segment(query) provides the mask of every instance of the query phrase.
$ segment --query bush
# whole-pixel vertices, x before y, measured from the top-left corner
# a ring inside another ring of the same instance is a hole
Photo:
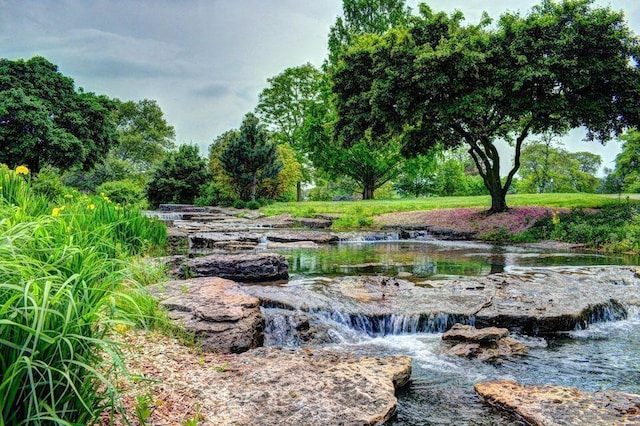
[[[55,168],[48,166],[43,167],[32,181],[31,186],[34,194],[44,196],[50,201],[54,201],[62,197],[67,193],[70,192],[70,188],[67,188],[63,183],[60,176]]]
[[[144,200],[144,189],[142,185],[136,181],[130,180],[121,180],[119,181],[107,182],[97,187],[96,192],[117,204],[126,205],[141,205]]]
[[[256,210],[260,208],[261,206],[259,202],[254,200],[246,203],[246,208],[252,210]]]
[[[237,209],[242,209],[246,208],[246,202],[240,199],[237,199],[233,201],[232,206],[233,207]]]
[[[227,194],[222,184],[214,181],[207,183],[200,188],[200,196],[196,198],[194,204],[198,206],[215,206],[220,205],[222,206],[229,205],[234,201]]]

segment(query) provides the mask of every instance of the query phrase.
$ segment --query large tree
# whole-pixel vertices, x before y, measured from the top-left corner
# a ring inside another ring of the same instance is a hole
[[[114,122],[112,118],[113,102],[105,96],[100,96],[75,89],[73,80],[59,72],[57,67],[42,57],[35,57],[26,61],[16,60],[0,59],[0,146],[0,162],[12,166],[24,164],[36,172],[45,164],[66,168],[77,164],[87,169],[102,158],[117,141]]]
[[[437,144],[448,148],[465,144],[492,198],[491,212],[507,211],[506,194],[519,167],[522,146],[529,135],[547,132],[564,132],[569,128],[584,127],[587,131],[587,140],[605,141],[640,122],[640,92],[639,43],[624,20],[623,13],[592,5],[590,0],[572,0],[559,3],[544,1],[524,17],[516,13],[507,13],[492,27],[486,14],[478,25],[463,25],[463,13],[435,13],[425,5],[420,5],[420,16],[412,18],[406,28],[396,28],[379,37],[369,36],[366,42],[358,43],[341,56],[344,69],[365,73],[351,77],[360,83],[369,77],[370,84],[358,90],[367,94],[368,102],[347,102],[352,95],[348,83],[336,84],[338,95],[346,100],[338,111],[339,115],[351,117],[344,126],[351,134],[402,135],[405,154],[424,153]],[[505,139],[515,147],[514,162],[505,179],[501,179],[500,157],[494,142]],[[369,55],[371,67],[368,71],[360,66],[364,55]]]
[[[138,171],[146,171],[163,159],[167,152],[175,148],[175,129],[168,124],[160,107],[155,100],[145,99],[137,102],[131,101],[116,101],[117,108],[115,112],[115,119],[117,124],[118,140],[118,145],[114,147],[112,153],[117,158],[128,162]]]
[[[319,101],[321,87],[323,75],[321,71],[308,63],[303,65],[286,69],[281,73],[267,80],[269,84],[259,95],[259,102],[255,112],[270,128],[273,138],[279,143],[286,143],[295,150],[297,162],[304,165],[308,164],[307,157],[309,147],[303,133],[304,121],[312,105]],[[297,184],[297,200],[302,202],[302,179]],[[310,176],[309,169],[305,166],[303,179],[309,180]]]
[[[249,112],[244,118],[238,133],[229,133],[229,139],[219,158],[221,165],[232,181],[238,194],[242,200],[255,200],[258,189],[262,182],[277,176],[283,165],[277,158],[276,144],[270,141],[268,133],[257,117]]]

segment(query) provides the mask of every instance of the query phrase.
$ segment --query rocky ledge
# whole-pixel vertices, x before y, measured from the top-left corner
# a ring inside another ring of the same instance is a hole
[[[219,277],[242,282],[261,282],[283,280],[288,278],[288,262],[282,255],[270,253],[254,253],[250,254],[240,254],[230,255],[218,254],[190,259],[183,258],[182,263],[175,264],[179,278],[198,277]]]
[[[565,425],[580,426],[593,426],[636,425],[640,424],[640,395],[611,391],[585,392],[576,388],[555,386],[527,386],[509,381],[496,381],[475,384],[475,389],[486,402],[500,407],[519,416],[532,425],[547,426]]]
[[[225,353],[240,353],[263,345],[265,321],[259,306],[259,300],[243,292],[238,284],[232,281],[214,277],[167,282],[153,286],[149,289],[160,301],[161,305],[168,309],[170,318],[183,326],[187,331],[195,333],[196,337],[202,344],[202,349],[206,351]]]
[[[271,286],[244,286],[245,291],[259,298],[264,306],[325,314],[332,317],[338,316],[351,327],[364,328],[371,334],[384,334],[403,332],[443,332],[457,322],[484,327],[493,326],[507,328],[512,331],[533,335],[570,330],[596,322],[625,318],[627,314],[626,305],[640,306],[640,280],[634,269],[626,267],[581,267],[577,268],[548,268],[513,270],[512,272],[462,280],[424,282],[419,286],[402,279],[376,276],[344,277],[317,285],[303,283],[295,287],[282,288]]]
[[[490,327],[479,329],[472,326],[460,324],[455,324],[453,327],[442,335],[442,340],[450,345],[446,350],[446,352],[453,355],[474,358],[489,362],[498,362],[510,358],[515,355],[521,355],[527,352],[526,346],[509,336],[509,331],[505,328]]]

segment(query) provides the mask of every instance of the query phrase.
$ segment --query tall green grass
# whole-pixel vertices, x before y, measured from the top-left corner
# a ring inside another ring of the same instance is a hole
[[[161,224],[143,217],[139,211],[118,206],[101,197],[73,197],[52,204],[45,197],[34,195],[30,187],[29,176],[2,167],[0,171],[0,308],[0,425],[85,424],[93,422],[105,410],[114,411],[118,391],[111,381],[123,367],[117,346],[106,337],[115,324],[140,322],[131,306],[120,306],[123,292],[121,284],[131,257],[162,247],[166,240],[166,228]]]

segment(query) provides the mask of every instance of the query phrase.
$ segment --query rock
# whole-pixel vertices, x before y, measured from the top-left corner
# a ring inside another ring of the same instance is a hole
[[[445,341],[454,341],[473,342],[483,344],[496,342],[500,339],[509,336],[509,331],[505,328],[490,327],[479,329],[469,325],[458,324],[453,325],[453,327],[443,334],[442,339]]]
[[[187,254],[189,249],[189,236],[187,232],[181,231],[175,228],[168,228],[167,247],[167,251],[169,255],[178,255]]]
[[[315,249],[319,247],[317,243],[310,241],[301,241],[297,242],[282,243],[274,242],[267,242],[267,249]]]
[[[443,332],[458,322],[468,324],[474,322],[477,327],[502,327],[521,334],[536,335],[583,328],[595,322],[626,318],[627,314],[625,306],[640,306],[640,281],[629,267],[567,267],[557,268],[515,269],[511,272],[451,281],[434,281],[432,286],[423,285],[419,286],[403,279],[386,277],[353,277],[337,278],[320,286],[299,286],[293,293],[290,289],[271,286],[247,286],[246,291],[275,306],[311,312],[324,312],[328,315],[339,314],[354,326],[365,322],[370,333],[398,332],[398,326],[405,332]]]
[[[288,263],[284,256],[278,254],[268,253],[258,253],[254,254],[246,254],[224,255],[217,254],[190,259],[181,265],[179,278],[196,277],[219,277],[242,282],[261,282],[283,280],[288,278]]]
[[[302,227],[314,229],[325,229],[331,227],[333,221],[319,218],[302,218],[297,218],[297,221]]]
[[[260,240],[260,235],[255,233],[229,232],[208,232],[204,233],[197,233],[190,236],[190,246],[192,251],[203,250],[222,250],[226,251],[247,250],[255,249]]]
[[[549,426],[561,425],[584,426],[593,426],[636,425],[640,424],[640,395],[611,391],[586,392],[573,387],[547,386],[528,386],[505,380],[475,384],[475,390],[487,403],[500,407],[519,416],[532,425]]]
[[[261,312],[258,299],[243,292],[238,284],[232,281],[213,277],[207,277],[180,281],[173,281],[152,286],[150,290],[160,301],[161,305],[168,309],[170,318],[180,323],[187,331],[195,333],[197,339],[201,342],[203,350],[224,353],[240,353],[263,345],[264,318]]]
[[[290,214],[282,214],[274,216],[262,218],[255,221],[259,226],[273,228],[291,228],[295,227],[296,222]]]
[[[492,362],[496,362],[526,353],[526,346],[514,339],[508,336],[510,332],[505,328],[490,327],[482,329],[478,329],[469,325],[455,324],[451,329],[444,333],[442,337],[443,341],[453,345],[444,351],[450,354],[463,357],[477,358],[483,361]]]
[[[266,238],[270,241],[275,242],[288,243],[292,242],[309,241],[319,244],[326,244],[336,242],[339,240],[337,235],[325,232],[313,231],[289,231],[285,232],[279,231],[281,232],[270,232],[266,234]]]

